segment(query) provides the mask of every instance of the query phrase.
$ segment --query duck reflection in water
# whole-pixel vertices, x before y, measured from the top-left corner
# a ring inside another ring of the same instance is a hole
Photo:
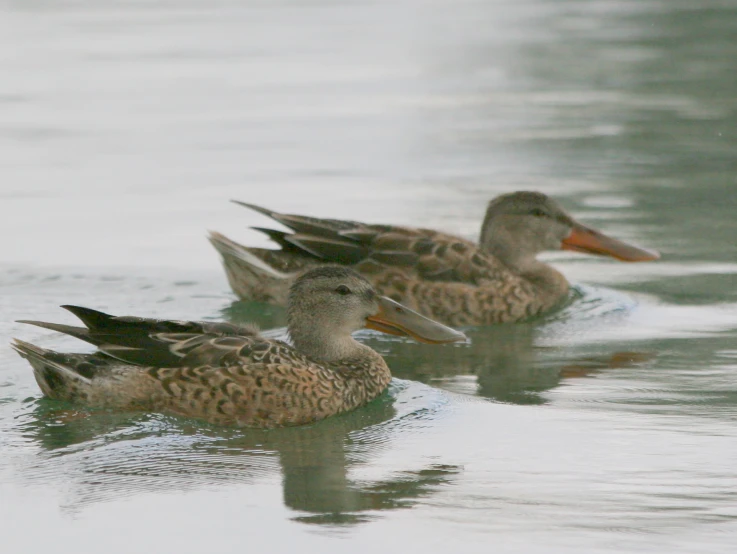
[[[381,353],[392,367],[394,377],[418,381],[459,393],[472,394],[501,402],[525,405],[543,404],[547,402],[543,393],[556,388],[567,379],[589,376],[604,370],[630,367],[646,362],[654,357],[654,353],[646,352],[618,351],[584,356],[568,357],[565,353],[561,357],[560,348],[536,346],[535,342],[541,330],[533,324],[516,324],[507,326],[473,328],[465,331],[471,340],[467,344],[434,349],[431,355],[407,341],[382,339],[379,335],[364,336],[362,341]]]
[[[19,418],[22,423],[18,431],[42,449],[23,470],[34,481],[58,482],[60,472],[71,480],[66,510],[77,512],[92,504],[117,500],[121,497],[156,492],[183,492],[220,486],[246,486],[281,471],[284,504],[295,512],[294,520],[312,524],[347,525],[366,522],[378,517],[378,511],[412,507],[422,498],[434,494],[440,485],[448,483],[462,470],[459,466],[437,463],[393,474],[389,479],[371,482],[352,480],[348,475],[354,470],[369,465],[374,457],[391,444],[408,419],[422,417],[416,413],[398,415],[394,403],[403,401],[403,385],[394,383],[388,392],[366,407],[307,426],[266,430],[215,427],[192,420],[149,414],[134,415],[100,411],[90,412],[44,399],[33,401],[33,410]]]

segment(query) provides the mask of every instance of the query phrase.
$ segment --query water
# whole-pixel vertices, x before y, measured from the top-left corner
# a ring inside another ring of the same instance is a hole
[[[0,546],[5,552],[130,552],[132,541],[150,551],[183,552],[250,550],[437,552],[727,552],[737,546],[737,217],[737,42],[737,10],[732,2],[638,1],[356,2],[6,2],[0,4],[0,104],[0,339],[16,336],[54,349],[81,348],[75,340],[12,322],[19,318],[73,321],[58,304],[80,304],[117,313],[184,318],[254,320],[269,328],[284,325],[282,309],[235,302],[204,232],[212,228],[250,244],[267,244],[246,226],[264,224],[262,217],[226,202],[232,197],[287,211],[379,222],[407,222],[475,237],[487,199],[515,189],[538,189],[555,196],[580,219],[619,237],[661,250],[662,262],[632,265],[562,253],[548,256],[576,285],[573,303],[535,324],[468,330],[473,344],[436,348],[364,332],[359,337],[385,355],[396,377],[387,395],[366,408],[310,427],[266,432],[223,429],[160,415],[92,414],[42,399],[26,362],[0,345]]]

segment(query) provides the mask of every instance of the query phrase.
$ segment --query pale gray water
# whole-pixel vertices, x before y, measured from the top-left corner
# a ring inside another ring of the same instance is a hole
[[[229,552],[233,551],[410,552],[726,552],[737,547],[737,83],[737,6],[731,1],[658,1],[216,2],[53,2],[5,1],[0,3],[0,374],[0,545],[3,552]],[[580,219],[619,237],[662,250],[662,262],[632,265],[559,253],[549,257],[577,285],[574,303],[536,324],[470,330],[472,345],[436,348],[364,333],[363,339],[385,354],[397,378],[388,396],[362,410],[311,427],[269,432],[220,429],[170,417],[78,413],[41,398],[28,366],[6,346],[13,335],[53,348],[81,348],[74,340],[12,322],[19,318],[72,321],[58,304],[80,304],[117,313],[186,318],[254,319],[266,326],[283,325],[282,310],[235,302],[204,232],[214,228],[246,243],[266,243],[246,226],[264,224],[263,218],[226,202],[233,197],[290,212],[436,227],[474,237],[489,197],[523,187],[555,195]]]

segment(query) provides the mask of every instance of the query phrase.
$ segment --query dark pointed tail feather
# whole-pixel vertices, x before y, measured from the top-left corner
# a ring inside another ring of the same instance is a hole
[[[18,323],[23,323],[63,333],[93,344],[98,344],[90,336],[89,330],[85,327],[81,327],[31,320],[17,320]]]
[[[323,261],[323,263],[349,264],[354,264],[360,262],[370,254],[370,250],[349,239],[333,238],[328,238],[317,236],[297,234],[292,234],[284,238],[291,243],[304,254],[308,254]]]
[[[105,329],[112,327],[114,316],[91,309],[77,306],[67,305],[63,305],[62,308],[66,309],[78,317],[87,327],[79,327],[62,324],[44,322],[33,320],[18,320],[18,322],[32,325],[66,334],[95,345],[100,345],[100,339],[93,337],[90,331]]]
[[[146,328],[136,335],[124,322],[120,322],[117,328],[114,326],[114,322],[104,323],[97,325],[93,324],[88,317],[90,324],[90,328],[73,326],[32,320],[18,320],[19,323],[29,324],[54,331],[60,332],[74,337],[99,347],[103,351],[107,351],[106,347],[110,347],[109,341],[111,344],[121,343],[124,348],[130,341],[135,344],[141,333],[145,334]],[[70,307],[84,311],[88,309],[74,307]],[[56,356],[65,356],[57,353]]]
[[[353,221],[330,219],[325,219],[293,214],[285,214],[266,209],[256,205],[234,200],[231,201],[235,203],[258,212],[282,224],[297,233],[327,238],[335,238],[340,231],[349,230],[362,225]]]
[[[81,320],[90,330],[105,328],[111,326],[111,321],[115,316],[85,307],[69,305],[62,305],[61,307],[69,311]]]
[[[283,251],[302,254],[305,252],[302,249],[288,241],[289,233],[272,229],[253,226],[250,228],[266,235],[281,247]]]
[[[280,223],[293,230],[295,230],[291,223],[291,220],[294,216],[283,214],[252,204],[233,199],[231,202],[255,211]]]
[[[98,346],[99,340],[92,337],[91,332],[108,329],[116,327],[115,317],[106,313],[83,307],[70,305],[63,305],[61,307],[71,312],[81,320],[87,328],[61,324],[51,323],[33,320],[18,320],[18,322],[32,325],[63,333]]]
[[[275,216],[282,215],[275,212],[267,209],[256,205],[244,202],[238,200],[232,199],[231,202],[242,206],[250,209],[271,218],[276,219]]]
[[[145,350],[150,344],[149,333],[165,330],[174,331],[178,329],[157,329],[157,324],[167,322],[161,322],[139,318],[117,317],[85,307],[67,305],[63,305],[62,308],[66,309],[78,317],[87,327],[81,327],[31,320],[19,320],[18,322],[34,325],[43,328],[64,333],[94,345],[105,351],[112,345],[126,349],[133,349]]]
[[[85,389],[89,388],[92,380],[76,372],[65,360],[65,355],[41,348],[37,346],[15,338],[11,347],[30,363],[34,370],[34,375],[39,386],[44,394],[51,398],[66,400],[73,400],[83,394]]]

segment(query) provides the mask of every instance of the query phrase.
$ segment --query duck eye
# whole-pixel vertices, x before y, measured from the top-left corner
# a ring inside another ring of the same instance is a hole
[[[346,295],[351,294],[351,290],[345,285],[339,285],[334,291],[342,295]]]
[[[547,215],[542,209],[538,208],[533,208],[530,213],[534,216],[537,217],[546,217]]]

